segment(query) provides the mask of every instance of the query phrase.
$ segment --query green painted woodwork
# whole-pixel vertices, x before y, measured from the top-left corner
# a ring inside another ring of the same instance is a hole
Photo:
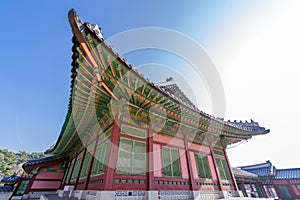
[[[147,143],[136,140],[134,140],[130,139],[122,137],[120,139],[119,154],[118,152],[117,168],[116,172],[120,174],[144,175],[146,174],[146,144]]]
[[[300,193],[300,185],[298,184],[297,183],[296,187],[299,193]]]
[[[75,181],[78,175],[78,174],[80,167],[82,159],[81,159],[77,161],[76,161],[73,172],[71,178],[70,182],[71,181]]]
[[[80,175],[80,179],[85,178],[86,178],[87,174],[88,174],[88,170],[90,165],[90,162],[92,157],[91,153],[87,152],[85,158],[83,162],[83,164]]]
[[[84,152],[83,150],[78,156],[76,161],[75,164],[72,175],[70,181],[75,181],[78,175],[80,168],[82,160],[82,159]]]
[[[231,180],[231,178],[227,163],[226,164],[226,160],[218,158],[216,158],[217,167],[220,175],[220,178],[223,180]]]
[[[181,173],[180,166],[178,149],[170,147],[164,146],[162,148],[162,156],[163,172],[164,176],[169,177],[181,177]]]
[[[208,159],[206,155],[195,154],[195,158],[197,166],[198,172],[198,174],[199,178],[204,179],[210,179],[212,178],[211,173],[209,166]]]
[[[86,155],[84,160],[83,163],[83,164],[80,175],[80,179],[86,178],[88,173],[89,168],[91,160],[93,156],[93,151],[95,147],[95,141],[94,141],[90,143],[87,147]]]
[[[112,132],[112,128],[109,128],[105,133],[100,135],[98,139],[98,144],[99,144],[106,140],[111,136]]]
[[[47,172],[57,172],[57,169],[53,168],[47,168]]]
[[[144,142],[138,141],[134,141],[133,139],[133,148],[132,170],[132,174],[136,174],[145,175],[146,171],[146,143]]]
[[[122,174],[131,174],[132,170],[132,163],[131,165],[132,159],[133,144],[132,140],[123,138],[121,138],[120,142],[118,158],[117,167],[117,173]]]
[[[34,174],[38,174],[38,173],[40,169],[40,167],[35,168],[32,172]]]
[[[221,156],[224,157],[224,152],[220,150],[214,149],[213,151],[215,155]]]
[[[223,169],[224,169],[227,180],[231,180],[231,177],[227,162],[226,160],[222,160]]]
[[[21,195],[25,193],[26,190],[29,183],[29,180],[21,180],[21,182],[18,188],[16,193],[17,195]]]
[[[147,136],[147,131],[143,129],[141,129],[134,127],[126,125],[122,125],[121,128],[121,133],[124,134],[129,135],[140,138],[146,138]]]
[[[104,173],[106,165],[107,155],[108,157],[108,152],[110,144],[110,142],[108,139],[107,141],[97,146],[97,148],[95,154],[94,161],[92,169],[91,176],[94,176],[99,175]]]
[[[289,191],[288,190],[287,186],[285,185],[279,185],[278,187],[280,192],[284,199],[292,199],[292,197]]]
[[[74,165],[75,159],[73,159],[71,163],[70,167],[68,171],[68,177],[65,181],[67,182],[71,180],[72,172],[72,171],[74,167]]]
[[[193,142],[201,144],[203,144],[203,138],[205,138],[199,135],[197,133],[193,139]]]
[[[172,136],[176,136],[179,132],[178,131],[178,122],[176,121],[172,121],[168,120],[165,124],[164,128],[162,129],[162,133]]]
[[[62,183],[66,183],[68,175],[69,175],[70,171],[70,167],[66,166],[64,174]],[[69,162],[68,163],[69,165]]]

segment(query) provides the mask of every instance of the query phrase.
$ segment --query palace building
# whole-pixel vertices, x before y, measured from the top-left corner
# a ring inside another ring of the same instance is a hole
[[[51,156],[42,159],[29,161],[22,166],[27,173],[20,180],[13,195],[27,197],[44,192],[58,191],[58,196],[71,196],[82,199],[193,199],[200,197],[207,199],[216,199],[243,196],[237,184],[226,153],[227,146],[258,135],[266,134],[270,132],[253,121],[247,122],[227,121],[207,114],[199,110],[178,87],[172,77],[165,82],[155,84],[146,79],[107,45],[99,27],[89,23],[83,23],[75,11],[71,10],[68,15],[73,34],[71,88],[68,109],[65,120],[56,144],[46,152]]]
[[[240,168],[233,168],[233,169],[239,189],[242,191],[245,197],[251,197],[251,193],[254,193],[254,196],[262,198],[272,198],[284,200],[289,200],[300,199],[300,168],[277,169],[270,161],[266,161],[265,163],[261,163],[253,165],[238,167]]]

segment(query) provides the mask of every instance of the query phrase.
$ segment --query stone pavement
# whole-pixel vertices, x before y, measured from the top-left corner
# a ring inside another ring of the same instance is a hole
[[[0,200],[8,200],[12,194],[12,192],[0,192]]]
[[[219,199],[222,200],[275,200],[272,198],[257,198],[243,197],[232,197],[224,199]]]
[[[46,194],[48,195],[44,195],[39,199],[42,200],[78,200],[77,198],[73,197],[58,197],[58,195],[56,194]],[[256,198],[240,197],[229,197],[231,198],[221,199],[219,200],[272,200],[274,199],[268,198]],[[198,200],[197,198],[196,200]]]

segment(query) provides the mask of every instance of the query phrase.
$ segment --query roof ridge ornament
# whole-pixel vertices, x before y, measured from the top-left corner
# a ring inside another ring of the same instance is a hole
[[[73,34],[77,36],[76,37],[80,44],[81,43],[85,41],[85,40],[82,34],[82,32],[84,28],[84,24],[77,13],[74,9],[71,9],[68,14],[69,23],[70,23],[72,30]]]

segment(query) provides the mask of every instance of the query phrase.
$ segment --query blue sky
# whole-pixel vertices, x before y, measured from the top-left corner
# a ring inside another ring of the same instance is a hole
[[[276,118],[273,114],[278,107],[283,108],[276,114],[286,116],[290,111],[292,118],[297,119],[296,111],[300,110],[294,101],[290,108],[285,107],[287,100],[276,102],[278,93],[272,92],[265,96],[269,91],[276,90],[271,85],[267,87],[264,83],[278,83],[276,73],[281,74],[279,70],[272,73],[276,63],[277,55],[286,56],[289,60],[289,65],[295,66],[295,60],[291,58],[291,54],[278,54],[266,55],[268,59],[261,58],[257,50],[263,50],[270,52],[268,48],[274,49],[273,45],[275,40],[279,48],[286,48],[286,52],[294,52],[284,41],[289,37],[297,38],[291,32],[297,32],[296,25],[287,23],[292,21],[297,15],[293,12],[287,12],[291,8],[299,8],[297,3],[285,3],[281,1],[192,1],[183,4],[175,1],[32,1],[9,1],[1,2],[0,12],[1,22],[1,63],[0,84],[1,88],[0,109],[0,148],[7,148],[14,151],[24,150],[29,151],[44,151],[54,144],[58,136],[66,114],[70,88],[71,39],[72,35],[67,16],[68,11],[72,8],[76,10],[84,21],[98,24],[102,29],[106,38],[123,31],[134,28],[149,27],[161,27],[178,31],[190,37],[196,41],[204,48],[215,63],[223,81],[226,97],[226,118],[243,120],[253,118],[272,131],[269,136],[263,136],[259,139],[253,139],[229,151],[229,156],[234,166],[262,162],[270,159],[276,165],[286,167],[300,167],[300,162],[284,156],[297,151],[296,144],[289,140],[286,145],[279,152],[277,147],[281,144],[283,130],[287,138],[294,138],[295,130],[285,128],[291,125],[283,119]],[[169,64],[167,55],[149,50],[128,55],[129,62],[138,65],[151,62],[161,62]],[[282,87],[280,92],[287,97],[296,93],[297,88],[285,94]],[[270,32],[274,38],[264,45],[265,38],[270,38]],[[152,74],[147,74],[150,79],[156,81],[157,77]],[[286,32],[277,33],[284,24]],[[263,149],[267,143],[270,150]],[[198,106],[208,112],[205,106]],[[289,74],[283,80],[289,80]],[[251,154],[252,149],[259,149]],[[253,78],[245,77],[245,73]],[[297,99],[298,95],[290,98]],[[249,92],[245,93],[244,88]],[[293,58],[297,55],[292,54]]]

